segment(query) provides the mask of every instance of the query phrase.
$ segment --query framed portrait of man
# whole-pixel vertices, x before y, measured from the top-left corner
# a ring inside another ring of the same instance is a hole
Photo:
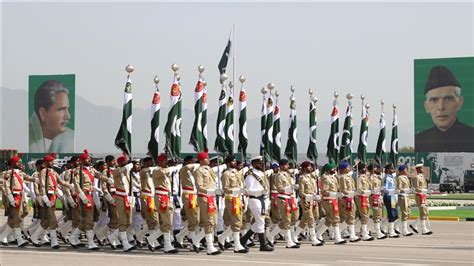
[[[414,86],[415,112],[415,152],[474,152],[474,57],[463,57],[461,58],[421,59],[414,61],[414,72],[415,82]]]
[[[75,74],[69,74],[67,75],[35,75],[29,76],[29,109],[28,113],[29,129],[29,153],[74,153],[75,97]]]

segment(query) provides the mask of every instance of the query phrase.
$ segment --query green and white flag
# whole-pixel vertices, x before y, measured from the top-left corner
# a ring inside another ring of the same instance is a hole
[[[367,150],[368,132],[369,116],[368,111],[364,105],[363,105],[362,109],[362,113],[360,131],[360,135],[358,147],[358,158],[361,162],[366,163],[367,159],[366,154]]]
[[[208,149],[208,137],[207,118],[207,89],[205,86],[204,89],[202,99],[202,112],[201,125],[203,137],[203,144],[204,150]]]
[[[227,101],[227,105],[225,123],[225,141],[226,151],[230,154],[234,155],[234,103],[232,95],[230,91]]]
[[[295,166],[296,166],[297,158],[297,127],[296,106],[296,101],[294,95],[292,95],[290,101],[290,112],[289,121],[288,138],[285,150],[285,155],[290,163],[291,163]]]
[[[203,112],[203,100],[204,90],[203,79],[200,77],[196,85],[194,94],[194,98],[195,106],[194,104],[195,117],[191,134],[189,143],[193,146],[196,152],[200,152],[205,149],[204,136],[202,124]]]
[[[380,129],[378,138],[377,143],[375,157],[375,161],[379,163],[379,164],[383,163],[383,157],[386,151],[386,133],[385,124],[384,113],[382,109],[379,125]]]
[[[317,138],[317,122],[316,105],[314,101],[310,99],[309,116],[309,143],[307,151],[307,158],[313,161],[316,161],[318,157],[318,154],[316,142]]]
[[[276,104],[273,114],[273,134],[272,139],[273,137],[273,147],[272,158],[278,162],[281,158],[281,141],[280,120],[280,108],[278,104]]]
[[[398,122],[395,110],[394,109],[392,126],[391,145],[391,149],[389,158],[390,162],[396,165],[398,161]]]
[[[232,31],[231,34],[229,37],[228,41],[221,58],[218,64],[218,68],[221,75],[226,72],[226,70],[228,62],[231,46]]]
[[[265,146],[266,120],[267,111],[266,98],[264,94],[263,98],[261,112],[261,130],[260,149],[260,154],[261,156],[265,156]]]
[[[160,104],[161,100],[160,93],[158,87],[159,86],[156,86],[156,90],[154,93],[151,106],[151,130],[150,139],[148,143],[148,151],[153,160],[157,160],[156,159],[159,153],[159,139],[160,131],[159,133],[160,128],[159,123],[160,125]]]
[[[331,125],[329,138],[327,144],[327,154],[328,160],[337,163],[339,147],[339,112],[338,110],[336,100],[333,105],[333,107],[331,115]]]
[[[226,151],[225,141],[226,137],[225,129],[226,121],[226,95],[225,86],[223,83],[219,98],[219,106],[217,119],[216,124],[216,138],[214,148],[214,150],[220,153],[225,153]]]
[[[349,162],[351,161],[352,149],[352,141],[353,125],[352,112],[352,107],[353,106],[349,105],[346,110],[346,116],[345,118],[343,130],[341,144],[339,156],[340,161],[342,162],[344,161]]]
[[[274,108],[273,103],[273,97],[271,93],[270,94],[267,100],[267,110],[265,132],[264,141],[265,139],[265,151],[266,161],[270,161],[272,160],[273,148],[273,112]]]
[[[165,150],[170,154],[172,158],[180,158],[181,142],[181,132],[182,110],[182,97],[180,85],[177,79],[176,74],[172,85],[170,94],[171,102],[170,109],[168,114],[168,118],[167,122],[165,126],[165,131],[166,139]]]
[[[245,88],[242,87],[240,91],[239,98],[239,113],[240,111],[239,120],[239,144],[238,148],[239,152],[241,152],[243,159],[244,162],[248,161],[247,160],[247,156],[246,152],[248,144],[247,125],[246,105],[247,101],[247,97]]]
[[[126,154],[130,156],[132,152],[131,147],[132,122],[132,87],[131,80],[129,76],[125,86],[124,93],[124,99],[122,120],[115,140],[115,145]]]

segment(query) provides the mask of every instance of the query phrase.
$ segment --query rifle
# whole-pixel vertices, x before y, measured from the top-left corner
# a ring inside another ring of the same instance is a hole
[[[83,164],[81,161],[80,165],[79,178],[79,186],[82,191],[83,189],[84,182],[83,171]],[[83,218],[86,217],[86,212],[85,214],[84,206],[82,200],[80,200],[79,198],[78,203],[80,210],[81,215]]]

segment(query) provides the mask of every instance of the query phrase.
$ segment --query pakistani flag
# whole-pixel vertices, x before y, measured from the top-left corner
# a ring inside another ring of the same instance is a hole
[[[225,121],[225,143],[226,149],[229,154],[233,154],[234,152],[234,105],[232,96],[231,92],[227,100],[227,105]]]
[[[203,144],[204,150],[208,148],[208,140],[207,121],[207,89],[205,86],[202,98],[202,112],[201,125],[203,137]]]
[[[165,128],[166,141],[165,148],[168,153],[174,158],[180,158],[181,142],[181,132],[182,110],[182,102],[180,85],[177,79],[176,74],[172,85],[170,94],[171,102],[170,109],[168,115],[168,119]]]
[[[316,110],[316,106],[315,102],[312,100],[310,101],[309,114],[309,143],[307,151],[307,158],[313,161],[316,161],[318,157],[317,144],[316,146],[317,132],[317,121]]]
[[[273,134],[272,139],[273,137],[272,158],[278,162],[281,158],[281,142],[280,121],[280,109],[278,103],[275,107],[273,114]]]
[[[380,128],[378,139],[377,142],[375,157],[376,162],[380,163],[380,165],[383,161],[383,157],[386,151],[385,145],[386,139],[386,133],[385,124],[384,113],[382,110],[380,120],[379,122]]]
[[[226,70],[228,62],[231,46],[231,37],[230,35],[228,41],[221,58],[219,62],[218,67],[220,74],[222,74],[226,72]]]
[[[151,106],[151,130],[150,139],[148,143],[148,151],[151,156],[155,161],[157,157],[159,152],[159,134],[160,126],[159,128],[160,116],[160,100],[161,102],[160,93],[157,86],[155,91],[154,93]]]
[[[395,112],[394,110],[392,127],[391,144],[391,149],[389,158],[390,162],[396,165],[398,161],[398,122],[397,117]]]
[[[199,78],[195,89],[194,96],[195,106],[194,104],[195,117],[191,134],[189,143],[193,146],[195,151],[198,152],[205,150],[204,141],[205,137],[204,136],[202,124],[203,112],[203,103],[204,87],[202,78]]]
[[[246,161],[247,161],[246,151],[248,144],[247,126],[246,105],[247,101],[246,94],[246,90],[242,87],[240,91],[239,100],[239,113],[240,111],[239,120],[239,144],[238,148],[242,155],[244,163]]]
[[[226,97],[225,86],[226,85],[222,84],[222,88],[220,93],[218,114],[216,124],[216,138],[214,148],[214,150],[221,153],[225,153],[226,151],[225,141],[226,137],[225,129],[226,121]]]
[[[361,162],[366,163],[367,160],[366,155],[367,150],[368,132],[369,115],[367,110],[365,106],[363,104],[362,111],[362,116],[360,130],[360,136],[358,148],[358,157]]]
[[[124,99],[122,120],[115,140],[115,145],[126,154],[130,156],[132,151],[131,148],[132,119],[132,91],[131,80],[132,79],[128,78],[124,91]]]
[[[327,144],[327,156],[330,162],[332,161],[333,162],[337,163],[339,147],[339,112],[337,107],[337,103],[333,104],[333,109],[331,115],[331,129],[329,138]]]
[[[288,130],[288,138],[285,150],[285,156],[288,158],[289,162],[295,165],[297,161],[297,128],[296,107],[296,101],[294,96],[292,95],[290,103],[289,129]]]
[[[349,105],[346,110],[346,115],[344,123],[342,138],[340,152],[339,157],[340,161],[343,161],[350,162],[352,153],[352,138],[353,126],[352,115],[351,111],[352,107]]]
[[[260,155],[264,156],[265,154],[265,142],[266,124],[266,117],[267,111],[265,95],[263,97],[261,112],[261,130],[260,149]]]
[[[267,109],[266,122],[264,139],[266,160],[269,161],[273,160],[272,159],[273,149],[273,112],[274,110],[272,93],[270,91],[270,95],[267,101]]]

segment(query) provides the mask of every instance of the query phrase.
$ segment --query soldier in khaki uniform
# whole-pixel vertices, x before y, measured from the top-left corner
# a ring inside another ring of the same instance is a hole
[[[340,191],[343,195],[343,199],[339,201],[340,214],[341,222],[346,222],[349,230],[349,234],[350,242],[356,242],[361,239],[355,235],[355,221],[356,207],[354,203],[354,198],[356,190],[355,182],[353,178],[349,163],[345,162],[342,162],[339,167],[340,173],[339,177]]]
[[[148,244],[149,251],[154,251],[158,243],[154,242],[161,234],[161,230],[157,227],[159,220],[158,213],[156,212],[155,195],[155,187],[153,181],[152,175],[154,170],[157,168],[153,166],[153,160],[150,156],[143,159],[143,166],[139,173],[140,177],[141,193],[141,213],[142,217],[145,221],[148,232],[148,236],[149,237],[145,238]]]
[[[280,216],[278,205],[278,192],[276,188],[276,181],[275,181],[279,171],[280,171],[279,165],[275,163],[271,167],[273,171],[269,178],[270,180],[269,184],[270,186],[270,202],[271,208],[270,212],[271,216],[271,220],[273,224],[272,231],[277,227],[281,217]]]
[[[308,228],[309,233],[313,246],[321,246],[325,243],[321,241],[316,237],[315,226],[315,219],[318,219],[319,215],[318,206],[318,200],[320,200],[320,195],[318,194],[317,181],[317,177],[316,173],[313,168],[311,162],[306,161],[301,164],[301,171],[298,182],[299,186],[300,205],[302,209],[302,215],[301,220],[295,231],[294,235],[297,237],[304,229]]]
[[[171,174],[175,169],[177,167],[168,167],[168,159],[166,154],[162,154],[157,157],[158,168],[153,171],[152,178],[154,186],[155,192],[154,190],[156,208],[155,208],[159,218],[160,223],[160,229],[163,234],[164,242],[164,253],[178,253],[178,251],[171,243],[171,233],[173,217],[173,207],[171,193]],[[150,242],[150,238],[148,240],[151,245],[154,241]]]
[[[399,173],[397,177],[397,189],[399,193],[398,199],[398,203],[400,208],[402,224],[401,234],[405,236],[410,236],[414,234],[408,230],[408,219],[410,218],[411,210],[409,204],[409,193],[411,192],[411,188],[410,181],[408,177],[407,166],[405,165],[400,165],[398,168]]]
[[[8,245],[7,237],[12,231],[15,239],[16,239],[18,247],[23,247],[27,245],[29,241],[26,241],[22,238],[21,227],[22,218],[27,215],[28,207],[24,195],[24,181],[26,174],[19,169],[21,155],[19,156],[13,156],[9,161],[10,170],[4,171],[2,179],[3,183],[3,192],[7,201],[4,201],[4,205],[8,213],[7,224],[0,237],[0,241],[2,241],[2,245]]]
[[[416,223],[421,223],[421,231],[422,235],[431,235],[432,231],[427,228],[428,211],[428,207],[426,205],[426,197],[428,193],[428,186],[427,181],[423,174],[423,164],[421,163],[415,166],[416,171],[416,175],[413,179],[413,183],[415,196],[415,202],[419,209],[420,216]],[[411,224],[410,227],[414,232],[418,233],[418,226]]]
[[[327,163],[323,168],[324,172],[322,176],[322,184],[323,206],[326,212],[325,223],[321,225],[321,226],[317,232],[317,238],[322,240],[322,235],[331,225],[334,229],[334,234],[335,244],[344,244],[347,242],[341,237],[339,225],[340,221],[339,212],[338,200],[339,194],[339,181],[335,174],[336,174],[336,167],[334,163]]]
[[[79,167],[77,168],[72,177],[72,182],[74,185],[74,189],[76,197],[75,201],[77,205],[75,209],[80,211],[80,223],[78,228],[76,227],[71,235],[68,239],[71,245],[75,248],[80,244],[79,236],[81,232],[85,232],[88,242],[88,250],[97,250],[99,249],[94,240],[94,234],[93,230],[94,226],[94,202],[92,194],[94,190],[94,178],[100,178],[100,173],[95,168],[91,167],[91,160],[88,151],[84,149],[84,153],[80,157],[81,162]]]
[[[195,183],[198,195],[197,203],[198,203],[200,211],[200,226],[204,228],[207,247],[207,255],[217,255],[221,253],[221,251],[215,248],[213,243],[214,237],[214,232],[217,221],[217,209],[215,197],[220,191],[216,192],[216,188],[217,177],[214,172],[209,166],[209,160],[207,150],[198,154],[198,160],[200,164],[199,168],[192,173],[195,178]],[[192,241],[195,246],[198,242],[197,238]]]
[[[233,155],[228,155],[225,160],[227,167],[222,176],[222,185],[225,196],[224,224],[228,228],[218,237],[219,247],[224,251],[225,242],[226,238],[232,234],[234,242],[234,253],[246,253],[249,251],[240,244],[240,231],[242,227],[242,222],[243,208],[241,200],[241,192],[243,188],[243,179],[240,172],[236,170],[237,161]]]
[[[45,231],[49,229],[49,233],[51,240],[51,248],[55,249],[59,249],[60,247],[58,243],[56,230],[57,226],[57,221],[55,213],[56,208],[55,203],[58,192],[58,184],[67,189],[72,188],[69,184],[62,181],[56,171],[52,167],[56,154],[50,154],[43,158],[45,165],[44,169],[42,169],[40,173],[38,190],[44,205],[40,210],[42,219],[41,222],[41,226],[32,234],[31,239],[33,245],[38,247],[41,246],[38,237]]]
[[[361,224],[361,235],[363,241],[371,241],[375,239],[369,235],[368,225],[369,215],[369,198],[371,194],[371,182],[370,178],[367,174],[367,170],[365,164],[360,161],[357,165],[358,176],[357,181],[357,194],[355,198],[357,208],[359,212]]]
[[[102,187],[102,191],[105,199],[104,203],[106,207],[109,220],[107,226],[110,233],[107,237],[107,239],[112,249],[120,248],[121,246],[118,238],[120,233],[118,228],[119,226],[119,220],[117,208],[115,201],[116,188],[114,182],[113,171],[114,173],[117,163],[117,161],[113,155],[106,155],[105,160],[107,166],[102,172],[102,180],[103,178]]]
[[[275,186],[278,192],[278,205],[280,217],[280,221],[279,226],[270,232],[269,237],[270,243],[275,235],[282,230],[286,240],[286,248],[299,248],[299,245],[293,241],[290,228],[291,224],[291,220],[292,214],[298,207],[294,197],[292,197],[293,193],[293,179],[289,171],[288,160],[282,158],[279,162],[280,167],[280,171],[275,179]]]
[[[372,213],[374,225],[374,230],[377,234],[377,239],[385,239],[387,236],[382,232],[380,223],[383,216],[383,200],[382,196],[383,186],[383,182],[381,172],[381,165],[376,165],[370,164],[368,168],[370,174],[371,190],[371,194],[369,200],[370,204],[372,208]]]
[[[116,190],[114,200],[118,216],[118,226],[119,236],[123,247],[123,251],[126,252],[136,249],[136,245],[132,245],[128,242],[127,233],[127,229],[131,223],[131,219],[132,209],[134,205],[134,198],[131,189],[132,185],[131,182],[130,171],[133,165],[128,162],[128,158],[126,155],[122,155],[117,159],[118,167],[113,171],[114,185]]]

